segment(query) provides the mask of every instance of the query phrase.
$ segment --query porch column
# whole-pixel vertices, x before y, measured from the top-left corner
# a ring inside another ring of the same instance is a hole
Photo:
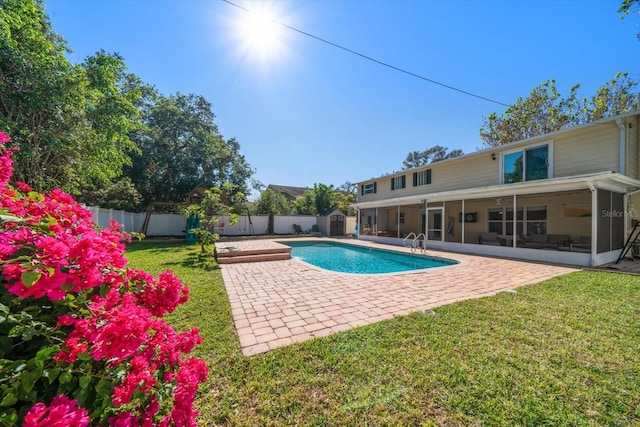
[[[397,230],[396,237],[399,238],[400,236],[400,205],[397,205]]]
[[[591,226],[591,260],[590,262],[592,267],[596,265],[597,243],[597,228],[598,218],[597,211],[598,213],[597,198],[597,190],[594,186],[592,182],[588,182],[589,189],[591,190],[592,205]]]
[[[375,229],[371,231],[377,233],[375,234],[377,237],[378,226],[378,222],[377,224],[378,218],[378,207],[376,207],[375,212],[375,216],[374,220],[375,226],[372,225],[373,229]]]
[[[513,198],[513,220],[512,241],[512,247],[517,247],[516,242],[517,244],[517,197],[514,193]],[[524,226],[524,220],[523,222],[523,228]]]
[[[465,242],[465,201],[463,198],[461,202],[462,202],[461,229],[462,234],[461,243],[464,244]]]

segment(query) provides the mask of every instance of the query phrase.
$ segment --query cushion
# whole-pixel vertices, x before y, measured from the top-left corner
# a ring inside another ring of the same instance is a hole
[[[530,242],[535,243],[547,243],[547,235],[545,234],[534,234],[530,236]]]
[[[591,237],[589,236],[580,236],[578,240],[578,244],[585,245],[590,245],[591,243]]]
[[[483,241],[488,241],[497,240],[497,233],[495,232],[485,232],[480,234],[482,235],[480,236]]]
[[[570,240],[570,236],[569,235],[559,234],[550,234],[548,238],[548,243],[553,244],[557,244],[564,243],[568,244]]]

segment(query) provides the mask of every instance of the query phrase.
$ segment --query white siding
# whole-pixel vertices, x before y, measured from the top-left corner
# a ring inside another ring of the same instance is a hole
[[[619,129],[615,122],[609,122],[554,135],[553,138],[544,135],[524,143],[510,144],[495,149],[482,151],[458,158],[433,164],[417,170],[431,169],[431,184],[413,187],[413,170],[398,173],[363,182],[360,186],[377,181],[377,194],[358,195],[358,202],[374,201],[400,197],[467,189],[498,185],[500,181],[500,152],[522,149],[548,141],[552,147],[553,167],[551,174],[555,178],[609,171],[619,172]],[[406,175],[406,189],[391,190],[391,177]],[[638,131],[630,137],[630,144],[635,145],[635,151],[630,153],[635,164],[639,164],[638,155]],[[640,166],[631,169],[637,174]],[[495,160],[491,157],[495,153]]]

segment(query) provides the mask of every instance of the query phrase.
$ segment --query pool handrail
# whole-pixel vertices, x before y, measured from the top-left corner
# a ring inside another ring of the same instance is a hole
[[[415,238],[416,234],[414,232],[410,232],[403,240],[403,247],[407,246],[405,244],[408,239],[413,235],[414,239],[413,242],[415,242]]]
[[[415,250],[416,244],[416,243],[422,235],[423,241],[423,243],[421,247],[420,248],[421,253],[425,251],[426,250],[425,245],[426,241],[426,237],[425,233],[421,233],[416,236],[415,237],[413,241],[413,247]]]

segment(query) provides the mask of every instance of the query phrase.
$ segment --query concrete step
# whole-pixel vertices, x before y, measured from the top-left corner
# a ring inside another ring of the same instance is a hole
[[[217,259],[243,256],[256,255],[279,254],[285,253],[290,254],[292,247],[279,247],[277,248],[249,249],[237,250],[231,248],[226,248],[221,250],[217,250]]]
[[[238,263],[261,262],[270,261],[287,260],[291,258],[290,251],[286,252],[282,252],[272,253],[250,254],[245,254],[230,256],[218,256],[217,260],[218,264],[233,264]]]

